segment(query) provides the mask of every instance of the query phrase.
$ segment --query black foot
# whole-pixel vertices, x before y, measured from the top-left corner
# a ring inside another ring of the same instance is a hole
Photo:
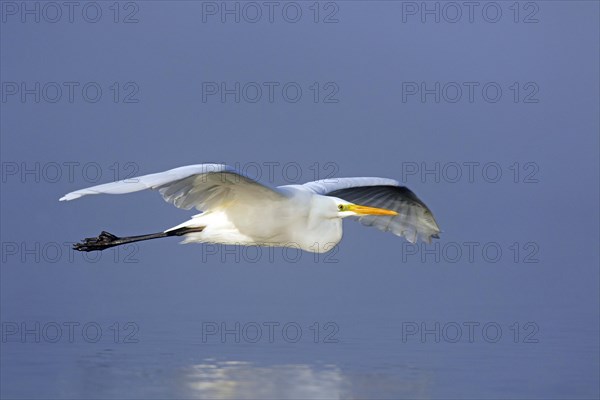
[[[90,238],[85,238],[82,242],[73,244],[73,250],[84,251],[88,252],[91,251],[103,250],[115,246],[121,243],[114,243],[120,239],[120,238],[112,234],[105,231],[102,231],[98,237]]]

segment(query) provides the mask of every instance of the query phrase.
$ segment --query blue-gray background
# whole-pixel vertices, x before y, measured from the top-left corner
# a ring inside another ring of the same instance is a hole
[[[599,5],[591,1],[542,1],[516,4],[498,1],[483,19],[481,2],[469,23],[466,6],[459,22],[449,23],[455,11],[435,2],[321,2],[316,24],[314,2],[297,2],[303,13],[298,23],[287,22],[280,11],[288,3],[277,3],[272,24],[264,7],[261,21],[234,21],[205,13],[213,6],[235,8],[235,3],[145,1],[119,4],[116,24],[114,2],[98,2],[103,14],[98,23],[87,22],[80,13],[87,2],[78,3],[72,24],[66,10],[56,24],[54,10],[20,20],[23,7],[43,7],[43,3],[2,2],[1,38],[2,265],[1,270],[1,394],[3,398],[53,398],[248,397],[599,398],[599,190]],[[254,263],[255,252],[198,245],[179,246],[174,239],[144,243],[118,252],[107,250],[95,263],[62,245],[106,229],[117,234],[151,233],[177,224],[192,214],[164,204],[156,193],[87,198],[67,204],[56,201],[66,192],[136,173],[151,173],[183,165],[212,161],[226,162],[259,172],[265,184],[287,184],[301,171],[299,182],[327,176],[384,176],[404,180],[432,209],[443,231],[437,247],[413,248],[397,237],[345,221],[345,236],[336,253],[316,258],[310,253],[263,252]],[[203,82],[280,83],[271,103],[265,91],[257,103],[225,97],[203,93]],[[477,82],[472,103],[466,94],[453,104],[454,92],[443,93],[438,104],[432,95],[403,97],[414,82],[427,85]],[[37,103],[34,95],[9,94],[23,83],[32,89],[36,84],[78,82],[72,103],[65,92],[55,104],[51,84]],[[279,90],[287,82],[296,82],[304,91],[298,103],[286,101]],[[101,99],[93,104],[82,97],[81,88],[90,81],[102,87]],[[482,96],[481,87],[490,81],[502,87],[502,96],[495,104]],[[299,324],[303,333],[296,344],[280,333],[286,323]],[[103,328],[97,344],[81,334],[85,324]],[[241,335],[202,335],[215,325],[235,331],[239,322]],[[436,166],[447,171],[439,177],[407,172]],[[431,14],[421,22],[421,7],[440,8],[439,24]],[[503,251],[497,263],[481,251],[485,246]],[[251,330],[253,322],[263,327],[263,336],[254,344]],[[278,323],[272,344],[264,323]],[[481,163],[470,181],[465,164]],[[406,335],[415,326],[437,333]],[[337,88],[336,102],[324,102],[323,96]],[[498,6],[503,13],[496,24],[488,21]],[[466,251],[469,242],[477,243],[472,259]],[[314,102],[314,82],[320,84],[320,97]],[[265,163],[278,163],[271,178]],[[453,344],[456,326],[462,327],[462,336]],[[449,169],[463,165],[460,179]],[[71,341],[66,323],[76,323]],[[481,166],[490,164],[495,168],[483,175]],[[57,324],[62,336],[52,344]],[[466,325],[477,324],[471,339]],[[495,326],[503,330],[494,344]],[[500,165],[502,178],[493,179]]]

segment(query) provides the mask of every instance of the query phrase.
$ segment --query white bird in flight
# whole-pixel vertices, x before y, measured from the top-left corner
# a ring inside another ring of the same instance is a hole
[[[342,239],[342,219],[348,217],[355,219],[367,226],[374,226],[383,231],[389,231],[414,243],[419,239],[429,243],[432,237],[437,239],[440,230],[430,210],[413,192],[392,179],[371,177],[335,178],[310,182],[300,185],[288,185],[271,188],[245,176],[228,165],[220,164],[198,164],[100,185],[71,192],[62,197],[59,201],[68,201],[90,194],[123,194],[149,189],[158,190],[165,200],[179,208],[188,210],[194,207],[201,213],[178,225],[158,233],[126,237],[119,237],[104,231],[98,237],[85,239],[80,243],[74,244],[74,249],[82,251],[94,251],[133,242],[172,236],[183,236],[183,243],[206,243],[294,247],[307,251],[320,253],[328,251]]]

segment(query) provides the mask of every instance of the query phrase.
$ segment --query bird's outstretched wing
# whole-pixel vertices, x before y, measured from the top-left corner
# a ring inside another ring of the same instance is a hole
[[[353,218],[358,219],[363,225],[376,227],[381,230],[405,237],[409,242],[414,243],[420,238],[429,244],[432,237],[437,239],[440,230],[431,211],[413,192],[404,186],[400,186],[399,182],[391,179],[381,178],[357,177],[359,178],[335,178],[307,183],[301,186],[318,194],[337,197],[356,204],[393,210],[397,212],[398,216],[383,216],[367,215]]]
[[[201,211],[207,211],[230,203],[242,197],[265,200],[269,199],[276,200],[283,198],[283,194],[279,193],[276,189],[272,189],[244,176],[231,167],[223,164],[199,164],[181,167],[158,173],[146,175],[91,187],[69,193],[62,197],[60,201],[72,200],[86,195],[99,194],[124,194],[149,189],[158,190],[165,200],[179,208],[190,209],[194,207]]]

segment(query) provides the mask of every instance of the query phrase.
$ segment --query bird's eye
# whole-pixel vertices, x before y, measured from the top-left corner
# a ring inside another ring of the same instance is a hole
[[[343,211],[344,209],[344,207],[341,203],[339,206],[338,204],[338,209],[339,211]]]

